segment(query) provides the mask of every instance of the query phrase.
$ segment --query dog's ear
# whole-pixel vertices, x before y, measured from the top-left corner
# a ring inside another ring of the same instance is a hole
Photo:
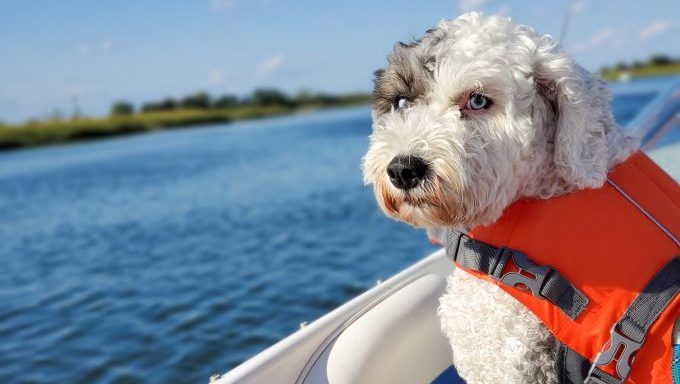
[[[555,126],[554,141],[554,161],[558,175],[568,183],[579,188],[598,188],[606,181],[608,160],[606,132],[611,128],[613,121],[609,107],[609,94],[604,83],[570,59],[552,39],[546,36],[538,38],[533,65],[533,76],[537,94],[545,97],[554,110],[555,121],[550,124]]]

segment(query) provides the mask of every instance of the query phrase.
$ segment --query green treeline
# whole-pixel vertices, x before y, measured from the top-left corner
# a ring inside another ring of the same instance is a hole
[[[367,103],[371,97],[366,94],[334,95],[330,94],[314,94],[303,91],[294,96],[290,96],[278,90],[269,88],[256,90],[249,96],[222,95],[214,98],[206,92],[200,92],[177,99],[169,98],[143,103],[139,106],[127,101],[115,101],[111,107],[109,117],[91,117],[75,116],[69,119],[57,117],[44,120],[33,120],[25,123],[9,125],[0,123],[0,149],[12,149],[100,138],[162,129],[232,121],[287,114],[307,109],[356,105]]]
[[[275,106],[289,108],[334,106],[339,105],[360,103],[368,101],[367,95],[363,94],[343,95],[341,96],[321,93],[315,94],[305,91],[299,92],[296,96],[292,97],[276,89],[267,88],[255,90],[250,96],[240,98],[235,95],[224,95],[214,98],[206,92],[199,92],[179,99],[169,98],[143,103],[137,111],[143,113],[165,111],[172,111],[184,109],[197,110],[226,109],[245,107],[271,107]],[[125,101],[119,101],[114,103],[111,109],[111,115],[127,115],[134,114],[137,110],[133,104]]]
[[[644,61],[637,60],[631,63],[622,62],[610,67],[604,67],[599,71],[604,80],[618,80],[624,77],[636,77],[657,76],[677,74],[680,73],[680,58],[675,58],[664,55],[655,55]]]

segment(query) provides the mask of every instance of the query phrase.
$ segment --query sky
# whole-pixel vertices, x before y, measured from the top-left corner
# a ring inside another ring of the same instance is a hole
[[[647,58],[656,52],[680,57],[680,1],[561,0],[557,1],[463,0],[318,1],[306,0],[142,0],[125,2],[104,0],[35,1],[4,0],[0,18],[0,121],[17,122],[32,118],[42,118],[58,113],[69,116],[76,106],[87,115],[105,115],[114,100],[126,100],[137,104],[166,97],[179,97],[202,90],[214,95],[231,94],[244,95],[259,87],[275,87],[294,94],[301,89],[337,93],[370,91],[372,71],[384,65],[386,56],[397,41],[408,41],[421,35],[440,20],[453,18],[463,12],[473,10],[507,15],[517,22],[530,25],[539,32],[559,39],[566,10],[571,7],[572,17],[564,42],[565,49],[587,68],[594,71],[605,65]]]

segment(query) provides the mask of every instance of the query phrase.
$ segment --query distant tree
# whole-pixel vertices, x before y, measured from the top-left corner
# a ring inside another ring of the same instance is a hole
[[[626,63],[620,62],[622,63],[618,63],[615,67],[616,70],[621,70],[619,71],[627,70],[629,69],[629,65]]]
[[[302,105],[310,104],[313,98],[313,96],[309,90],[305,89],[300,89],[302,90],[299,90],[295,97],[295,100],[297,104]]]
[[[231,108],[239,105],[241,103],[240,102],[237,96],[231,95],[224,95],[218,98],[217,98],[213,104],[213,107],[216,108],[220,109]]]
[[[644,65],[644,63],[638,60],[637,60],[633,62],[632,67],[634,69],[638,69],[643,67]]]
[[[191,109],[209,109],[211,105],[211,100],[209,95],[205,92],[198,92],[198,93],[186,97],[182,99],[181,104],[180,102],[182,108]]]
[[[111,110],[111,115],[118,116],[123,116],[130,115],[134,113],[134,106],[130,102],[124,101],[117,101],[112,105]]]
[[[71,99],[73,107],[73,110],[71,114],[71,119],[74,120],[81,119],[79,118],[83,117],[82,112],[80,106],[79,98],[78,94],[75,93],[71,95]]]
[[[674,60],[671,58],[665,55],[654,55],[649,59],[650,64],[657,65],[667,65],[672,64]]]
[[[242,105],[253,105],[254,103],[252,96],[253,95],[248,95],[241,98],[240,103]]]
[[[59,121],[64,119],[65,114],[64,113],[61,109],[57,108],[54,108],[47,116],[47,120]]]
[[[159,102],[160,101],[155,101],[144,103],[141,108],[142,113],[143,112],[165,111],[169,111],[177,109],[179,104],[176,100],[168,97]]]
[[[272,88],[268,88],[266,89],[259,89],[254,91],[252,97],[252,103],[256,105],[263,106],[285,106],[290,107],[295,105],[294,101],[290,99],[287,95],[280,91]]]
[[[340,98],[338,96],[327,94],[322,93],[315,95],[314,99],[318,104],[325,105],[331,105],[340,102]]]
[[[603,73],[607,72],[611,70],[610,67],[606,66],[603,66],[600,70],[600,71],[598,72]]]
[[[157,102],[147,102],[147,103],[142,104],[141,111],[145,113],[147,112],[162,111],[163,109],[161,104]]]
[[[163,110],[173,110],[177,109],[178,103],[177,101],[172,98],[167,97],[169,98],[165,98],[160,104],[159,107]]]

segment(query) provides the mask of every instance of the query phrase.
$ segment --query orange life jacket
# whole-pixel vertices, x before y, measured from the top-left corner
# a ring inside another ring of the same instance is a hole
[[[592,362],[609,341],[611,329],[654,275],[680,253],[678,242],[680,235],[680,185],[643,154],[637,153],[611,171],[608,176],[609,181],[602,188],[585,190],[546,200],[521,200],[509,206],[494,225],[476,227],[469,233],[469,237],[498,247],[505,247],[520,251],[537,265],[550,265],[587,297],[588,303],[573,320],[550,301],[537,297],[528,291],[504,284],[486,274],[470,271],[473,275],[496,284],[523,304],[539,318],[558,340]],[[675,295],[648,331],[644,342],[636,353],[626,383],[671,383],[671,332],[675,319],[680,313],[680,295]],[[615,374],[614,363],[601,369],[611,374]]]

